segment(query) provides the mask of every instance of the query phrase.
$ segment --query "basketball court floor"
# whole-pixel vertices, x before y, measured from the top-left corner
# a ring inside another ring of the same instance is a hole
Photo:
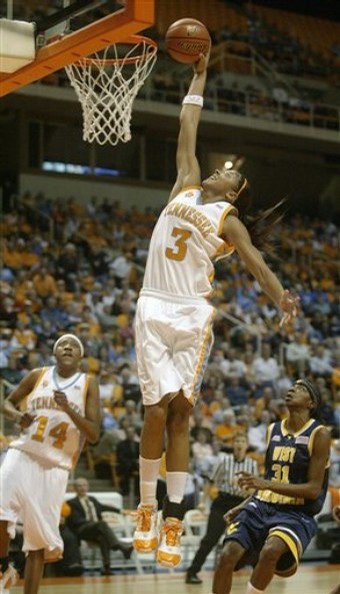
[[[114,592],[121,594],[195,594],[210,594],[213,573],[209,571],[199,573],[203,581],[202,585],[186,585],[184,581],[185,573],[160,573],[144,575],[115,575],[108,577],[63,578],[53,579],[44,579],[40,589],[40,594],[108,594]],[[275,577],[270,587],[266,590],[266,594],[329,594],[334,587],[340,583],[340,565],[318,565],[304,564],[298,571],[296,575],[286,579]],[[232,594],[245,594],[246,585],[250,575],[249,571],[241,571],[236,574],[233,582]],[[22,592],[22,581],[17,586],[11,589],[11,594],[18,594]]]

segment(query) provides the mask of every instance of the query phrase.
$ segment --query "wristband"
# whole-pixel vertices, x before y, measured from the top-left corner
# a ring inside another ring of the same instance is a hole
[[[199,95],[186,95],[183,100],[182,103],[182,105],[188,104],[195,105],[201,107],[203,107],[203,97]]]

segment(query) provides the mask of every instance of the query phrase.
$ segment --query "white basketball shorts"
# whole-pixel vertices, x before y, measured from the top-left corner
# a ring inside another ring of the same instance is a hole
[[[45,549],[45,562],[54,561],[61,557],[63,549],[63,542],[59,532],[60,516],[69,474],[67,470],[56,467],[46,466],[44,462],[22,451],[10,447],[0,468],[0,520],[8,521],[8,532],[13,539],[15,532],[15,526],[17,522],[23,523],[24,533],[23,552]]]
[[[141,295],[138,299],[135,322],[135,334],[138,372],[144,405],[152,405],[157,403],[167,394],[175,395],[181,390],[187,399],[194,405],[199,393],[205,369],[213,342],[212,322],[214,317],[215,309],[203,299],[192,300],[179,298],[169,300],[162,297]]]

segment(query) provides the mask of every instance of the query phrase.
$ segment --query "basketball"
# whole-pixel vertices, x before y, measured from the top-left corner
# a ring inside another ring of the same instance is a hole
[[[210,35],[204,24],[197,20],[192,18],[183,18],[173,23],[168,29],[165,36],[165,44],[167,52],[175,61],[186,64],[194,63],[198,60],[201,53],[206,54],[210,48],[211,40]]]

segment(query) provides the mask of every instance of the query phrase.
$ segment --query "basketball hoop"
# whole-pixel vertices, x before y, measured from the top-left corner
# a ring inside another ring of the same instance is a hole
[[[150,73],[156,61],[157,45],[154,41],[146,37],[136,35],[129,37],[125,42],[111,44],[99,53],[95,53],[91,57],[82,58],[78,61],[65,67],[70,82],[76,93],[81,104],[83,116],[83,140],[90,142],[96,141],[101,145],[108,143],[115,145],[120,141],[127,143],[131,138],[130,126],[133,104],[139,90]]]

